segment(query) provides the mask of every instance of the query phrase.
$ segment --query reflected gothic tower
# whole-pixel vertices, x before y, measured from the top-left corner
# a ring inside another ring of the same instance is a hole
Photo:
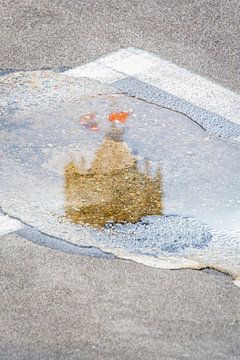
[[[90,168],[87,169],[84,159],[81,159],[80,163],[71,162],[65,166],[65,210],[66,216],[76,223],[85,224],[98,227],[102,227],[109,221],[118,223],[127,222],[136,222],[142,217],[148,215],[161,215],[162,211],[161,193],[161,178],[159,170],[152,179],[150,173],[149,164],[146,160],[144,172],[140,170],[136,160],[128,146],[123,140],[123,130],[118,128],[113,124],[110,129],[106,134],[102,143],[96,152],[95,158]]]

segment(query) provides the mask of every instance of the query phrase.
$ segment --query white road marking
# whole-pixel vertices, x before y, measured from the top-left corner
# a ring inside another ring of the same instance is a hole
[[[13,232],[17,230],[19,230],[24,227],[22,223],[20,221],[16,220],[4,215],[0,215],[0,236],[5,234]]]
[[[131,48],[127,48],[108,55],[88,64],[66,71],[65,74],[70,76],[77,77],[85,76],[106,83],[111,83],[117,80],[123,79],[129,76],[133,76],[146,83],[156,87],[193,104],[227,119],[235,123],[240,124],[240,95],[208,79],[196,74],[147,52],[139,49]]]
[[[104,64],[102,64],[98,61],[94,62],[91,62],[85,65],[77,67],[73,69],[67,70],[67,71],[63,73],[74,77],[86,77],[92,79],[97,80],[103,83],[110,83],[125,78],[127,75],[117,71],[111,68]]]

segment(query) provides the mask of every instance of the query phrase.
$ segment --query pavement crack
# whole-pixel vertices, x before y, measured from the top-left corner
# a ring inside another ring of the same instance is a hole
[[[132,98],[145,102],[145,103],[153,105],[159,108],[161,108],[166,109],[178,114],[185,116],[199,127],[205,132],[209,133],[210,134],[206,128],[200,124],[195,120],[185,113],[164,105],[161,105],[154,102],[154,99],[153,101],[147,100],[138,96],[134,95],[130,95],[126,92],[124,92],[124,95],[126,95],[131,98]]]

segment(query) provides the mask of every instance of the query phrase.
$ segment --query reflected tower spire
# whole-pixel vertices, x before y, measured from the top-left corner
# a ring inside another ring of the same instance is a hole
[[[131,150],[124,140],[124,130],[113,123],[110,128],[106,133],[102,143],[97,150],[93,161],[90,168],[85,171],[80,171],[84,163],[82,159],[79,168],[73,161],[65,166],[65,208],[66,216],[76,223],[86,224],[98,227],[102,227],[109,221],[122,223],[125,222],[136,222],[142,217],[148,215],[161,215],[163,209],[161,198],[162,197],[160,171],[158,170],[155,176],[151,177],[150,165],[149,161],[145,162],[145,170],[141,171],[138,166],[136,158],[132,155]],[[83,169],[87,169],[85,165]]]

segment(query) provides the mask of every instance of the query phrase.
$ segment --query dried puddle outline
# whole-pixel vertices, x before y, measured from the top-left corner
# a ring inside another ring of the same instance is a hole
[[[46,105],[38,107],[30,101],[21,106],[21,96],[16,96],[17,102],[5,106],[1,128],[1,187],[0,202],[4,210],[48,234],[82,246],[96,246],[117,256],[127,258],[153,266],[168,268],[192,267],[196,268],[211,267],[226,271],[237,277],[240,273],[240,237],[239,216],[240,212],[239,145],[211,136],[185,116],[123,95],[100,97],[70,103],[68,98],[57,101],[48,88]],[[34,87],[25,93],[36,91]],[[54,99],[52,106],[51,95]]]

